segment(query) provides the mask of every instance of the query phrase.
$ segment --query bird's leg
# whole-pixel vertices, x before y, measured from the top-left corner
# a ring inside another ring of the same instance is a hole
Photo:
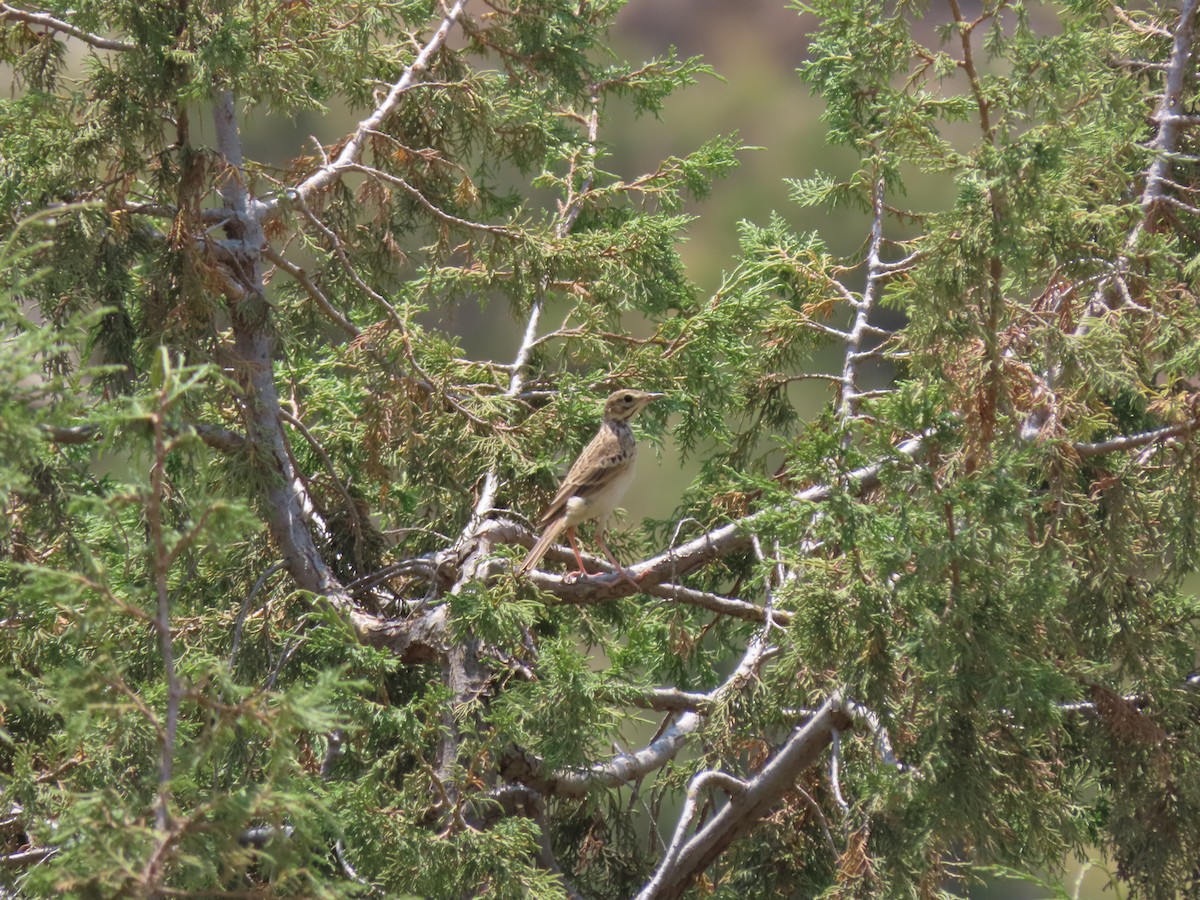
[[[595,533],[595,540],[604,552],[607,558],[617,571],[619,575],[636,589],[641,590],[639,580],[634,578],[631,574],[616,558],[603,539],[605,529],[598,527]]]
[[[581,576],[586,576],[590,575],[584,563],[577,543],[575,526],[568,526],[566,530],[569,543],[573,551],[579,567],[578,571],[565,575],[563,580],[569,583],[574,582]]]

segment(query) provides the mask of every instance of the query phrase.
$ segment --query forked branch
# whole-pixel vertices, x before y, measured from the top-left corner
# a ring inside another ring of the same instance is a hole
[[[649,883],[636,896],[636,900],[663,900],[677,897],[728,847],[770,812],[793,787],[800,774],[817,762],[821,753],[832,743],[834,732],[852,729],[853,720],[845,709],[840,695],[834,693],[805,724],[795,730],[771,760],[754,776],[743,781],[725,806],[691,837],[683,841],[676,851],[664,857]]]
[[[331,186],[360,161],[368,136],[373,132],[378,131],[386,120],[397,108],[405,93],[418,84],[433,58],[443,47],[452,28],[461,16],[467,0],[456,0],[447,12],[438,27],[423,46],[412,63],[405,68],[384,99],[368,117],[360,122],[344,144],[336,158],[328,162],[288,192],[283,201],[276,199],[265,204],[265,212],[268,218],[278,215],[283,205],[294,200],[307,203],[318,194]]]

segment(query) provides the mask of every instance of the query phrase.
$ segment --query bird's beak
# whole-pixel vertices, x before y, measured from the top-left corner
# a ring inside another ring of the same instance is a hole
[[[664,397],[667,394],[663,393],[657,393],[651,392],[647,394],[647,402]]]

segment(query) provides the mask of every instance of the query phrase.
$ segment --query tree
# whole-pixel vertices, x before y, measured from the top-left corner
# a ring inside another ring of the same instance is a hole
[[[794,202],[863,212],[862,251],[845,260],[774,214],[740,226],[742,250],[712,297],[692,287],[675,251],[695,199],[736,162],[738,138],[719,137],[634,179],[607,173],[604,120],[618,102],[647,114],[707,71],[697,58],[618,62],[605,43],[619,3],[239,2],[54,2],[39,8],[0,5],[16,91],[0,104],[3,305],[2,468],[4,883],[21,895],[248,896],[899,896],[935,894],[999,868],[1060,878],[1066,859],[1095,844],[1130,891],[1147,898],[1200,892],[1200,788],[1195,599],[1183,580],[1197,569],[1197,234],[1196,0],[1167,11],[1072,0],[1043,28],[1018,0],[922,4],[812,0],[817,24],[801,75],[825,101],[828,139],[854,151],[853,171],[793,181]],[[640,587],[612,574],[563,578],[564,548],[523,581],[510,574],[559,467],[595,426],[600,398],[618,384],[669,392],[643,431],[703,464],[673,518],[612,535]],[[250,117],[345,110],[359,122],[338,140],[288,149],[282,166],[249,157],[243,137]],[[516,325],[509,356],[472,358],[438,313],[470,304]],[[907,202],[905,184],[932,175],[955,185],[949,209]],[[833,387],[825,414],[804,423],[795,410],[799,382]],[[841,369],[824,374],[814,360],[833,346]]]

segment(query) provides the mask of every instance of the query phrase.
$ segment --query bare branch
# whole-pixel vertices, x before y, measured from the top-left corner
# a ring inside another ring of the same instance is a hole
[[[890,738],[877,714],[867,707],[847,699],[844,705],[846,712],[856,720],[864,723],[875,738],[877,750],[884,763],[895,768],[899,771],[908,768],[895,757]]]
[[[240,649],[245,622],[254,599],[272,576],[284,568],[284,563],[275,563],[269,567],[256,581],[244,600],[235,620],[228,663],[228,669],[232,676],[235,671],[237,659]]]
[[[324,293],[311,279],[305,270],[288,260],[268,245],[263,248],[264,256],[294,279],[309,295],[326,316],[336,325],[353,338],[361,337],[361,331],[351,321],[335,308]]]
[[[1127,297],[1123,279],[1130,263],[1129,254],[1137,245],[1158,206],[1173,204],[1167,190],[1172,182],[1170,176],[1172,163],[1179,158],[1178,148],[1188,116],[1185,106],[1185,88],[1188,76],[1193,67],[1191,63],[1195,19],[1199,0],[1183,0],[1178,23],[1173,33],[1172,50],[1166,67],[1163,91],[1153,119],[1159,126],[1148,148],[1153,156],[1146,172],[1144,189],[1139,200],[1142,215],[1126,237],[1125,250],[1111,267],[1113,278],[1101,280],[1092,294],[1074,332],[1077,337],[1087,333],[1097,317],[1109,309],[1106,291],[1108,284],[1116,282]],[[1035,413],[1023,429],[1024,434],[1034,435],[1040,432],[1042,413]],[[1053,387],[1059,379],[1061,366],[1055,366],[1046,380]]]
[[[150,474],[150,490],[146,504],[146,517],[150,540],[152,576],[157,602],[155,623],[158,633],[167,689],[166,721],[163,727],[156,813],[156,826],[159,842],[165,841],[171,825],[169,806],[174,751],[183,689],[176,672],[168,579],[171,563],[171,553],[166,545],[162,516],[162,508],[166,487],[166,464],[168,437],[163,422],[169,386],[165,383],[159,394],[159,407],[151,417],[154,434],[154,454]]]
[[[537,331],[544,308],[543,298],[540,294],[532,303],[523,335],[512,365],[509,384],[504,396],[514,398],[520,394],[525,384],[525,370],[537,340]],[[559,221],[555,229],[556,236],[561,239],[569,234],[580,211],[583,197],[592,184],[593,172],[589,166],[578,194],[573,186],[578,157],[572,157],[568,178],[568,196],[559,209]],[[469,522],[459,542],[470,541],[470,536],[478,530],[493,510],[500,485],[497,470],[493,467],[484,476],[484,485]],[[591,99],[591,115],[588,121],[587,158],[593,159],[598,138],[598,96],[593,92]],[[543,281],[542,294],[547,285]]]
[[[446,605],[439,605],[420,615],[411,617],[391,618],[359,609],[345,594],[335,594],[330,599],[338,610],[348,619],[360,642],[367,646],[391,652],[402,662],[407,664],[443,661],[447,652],[448,610]]]
[[[1076,442],[1071,444],[1072,449],[1082,457],[1096,456],[1145,446],[1174,437],[1187,434],[1200,428],[1200,419],[1192,419],[1187,422],[1133,435],[1126,435],[1099,442]]]
[[[72,426],[56,426],[47,424],[40,427],[47,438],[55,443],[66,445],[78,445],[100,440],[102,435],[98,426],[91,424]]]
[[[32,25],[41,26],[53,31],[78,39],[97,49],[125,52],[137,49],[138,45],[90,33],[46,13],[34,13],[0,2],[0,21],[17,21]]]
[[[821,373],[799,373],[792,375],[787,375],[777,374],[765,377],[764,382],[772,384],[784,385],[802,381],[813,380],[823,380],[838,383],[842,382],[843,376],[838,374],[819,372]]]
[[[839,329],[811,320],[806,320],[800,324],[811,330],[843,342],[848,342],[850,339],[850,334]]]
[[[191,426],[204,443],[214,449],[229,453],[235,453],[243,451],[246,447],[246,438],[236,432],[217,426],[205,424],[196,424]]]
[[[695,732],[703,722],[703,716],[689,709],[665,724],[648,744],[640,749],[619,754],[611,759],[585,768],[574,768],[547,772],[542,760],[517,749],[505,765],[503,774],[509,781],[534,785],[543,792],[572,797],[582,796],[594,787],[616,787],[634,782],[669,763],[681,750],[689,735]],[[763,629],[751,641],[740,663],[726,681],[707,696],[707,706],[718,705],[726,695],[738,691],[757,677],[760,667],[777,652],[765,639],[767,629]]]
[[[1165,196],[1164,183],[1170,172],[1171,160],[1169,156],[1177,150],[1186,115],[1185,102],[1185,87],[1187,78],[1192,69],[1191,61],[1197,5],[1200,0],[1183,0],[1178,24],[1173,35],[1173,42],[1162,95],[1155,117],[1159,127],[1149,147],[1155,155],[1147,172],[1146,182],[1140,201],[1143,217],[1131,234],[1127,246],[1134,246],[1155,205]]]
[[[583,206],[583,201],[590,190],[594,181],[594,160],[598,138],[600,98],[598,86],[593,85],[590,97],[590,111],[587,121],[587,141],[582,163],[577,155],[572,158],[567,177],[568,194],[560,207],[560,220],[556,229],[556,236],[562,238],[570,233]],[[577,169],[582,164],[585,168],[585,173],[579,189],[575,190],[574,181]]]
[[[587,769],[557,771],[546,781],[549,792],[568,797],[584,796],[588,790],[597,787],[618,787],[635,781],[664,766],[679,753],[687,738],[702,724],[702,718],[694,712],[685,712],[664,728],[661,733],[641,749],[621,754],[603,763],[598,763]],[[535,775],[532,783],[538,783]]]
[[[295,200],[305,204],[314,196],[332,185],[355,164],[360,161],[367,137],[371,132],[379,130],[383,123],[396,109],[405,93],[416,85],[427,69],[431,60],[443,47],[451,29],[461,16],[467,0],[456,0],[434,32],[423,46],[414,60],[404,71],[372,114],[359,123],[335,159],[327,163],[287,193],[283,201],[284,205]],[[266,204],[265,214],[269,219],[281,212],[281,201],[277,199]]]
[[[43,425],[41,429],[48,439],[55,443],[67,445],[79,445],[101,440],[102,434],[98,425],[87,424],[75,426],[65,426]],[[242,451],[247,443],[245,437],[230,430],[217,426],[205,424],[195,424],[190,426],[204,443],[215,449],[230,453]],[[174,437],[180,433],[176,430],[168,430]]]
[[[564,603],[575,605],[589,605],[640,594],[671,600],[731,617],[756,622],[767,622],[768,611],[752,603],[686,587],[672,582],[640,583],[636,588],[612,569],[610,564],[604,562],[605,574],[571,578],[535,570],[525,577],[540,590],[558,597]],[[785,611],[771,611],[770,616],[779,624],[789,624],[792,616]],[[567,561],[573,558],[567,548],[557,547],[552,550],[556,559]],[[591,554],[584,554],[585,560],[598,568],[603,564]]]
[[[971,42],[972,32],[983,21],[983,17],[967,23],[957,0],[948,0],[959,35],[963,56],[960,64],[966,73],[978,108],[980,127],[985,140],[992,143],[994,128],[990,118],[990,104],[983,91],[982,84],[975,63]]]
[[[859,407],[858,401],[864,396],[858,389],[859,364],[863,359],[863,342],[867,335],[882,332],[869,324],[869,317],[877,300],[885,273],[880,256],[883,237],[884,213],[884,183],[882,173],[877,171],[872,187],[872,202],[873,214],[867,250],[867,273],[866,284],[860,300],[855,305],[855,318],[850,331],[845,338],[846,347],[841,382],[841,398],[839,413],[845,423],[857,414]]]
[[[226,230],[242,249],[233,279],[245,294],[229,303],[233,339],[231,349],[245,398],[246,439],[273,473],[264,486],[263,507],[266,521],[290,574],[301,588],[330,599],[339,608],[349,601],[319,550],[310,531],[306,511],[310,507],[296,478],[283,429],[278,391],[274,378],[274,357],[269,308],[263,297],[262,252],[267,243],[263,229],[264,205],[253,198],[248,190],[234,96],[227,90],[215,94],[213,111],[217,148],[228,170],[219,191],[231,218]]]
[[[821,827],[827,843],[835,857],[839,855],[839,850],[833,836],[826,816],[817,801],[806,791],[797,784],[794,788],[796,792],[805,802],[815,817]]]
[[[767,814],[793,786],[801,772],[815,764],[819,756],[830,743],[834,732],[851,728],[853,721],[842,707],[840,695],[834,693],[806,724],[795,730],[773,758],[752,778],[745,781],[742,789],[669,859],[663,859],[650,882],[637,896],[637,900],[656,900],[679,897],[691,882],[700,874],[731,844]]]
[[[346,165],[346,171],[359,172],[401,188],[416,199],[420,206],[444,222],[468,229],[497,235],[509,238],[516,238],[520,236],[519,232],[506,227],[471,221],[446,212],[434,204],[419,190],[400,177],[360,163]]]
[[[322,461],[326,471],[342,499],[354,533],[355,571],[361,571],[364,567],[360,549],[365,529],[358,508],[344,483],[338,474],[332,460],[323,446],[301,420],[281,408],[281,416],[301,433],[305,440]]]
[[[1146,35],[1153,35],[1163,37],[1171,37],[1171,32],[1154,25],[1137,22],[1133,17],[1114,2],[1109,2],[1109,8],[1116,18],[1136,33]]]
[[[670,712],[693,712],[706,713],[712,706],[712,698],[710,694],[685,691],[672,688],[656,688],[647,692],[623,699],[631,705],[641,708]]]
[[[746,788],[745,782],[726,773],[716,770],[707,770],[697,774],[692,780],[686,792],[684,803],[671,841],[656,872],[656,876],[669,872],[682,849],[689,829],[696,814],[701,793],[711,786],[724,790],[728,796],[735,797]],[[654,890],[655,886],[653,878],[644,891]]]
[[[749,546],[751,528],[767,512],[759,512],[711,530],[678,547],[627,568],[646,590],[668,579],[674,580],[716,559]],[[885,462],[877,462],[848,473],[843,480],[853,490],[862,492],[876,485]],[[933,433],[929,431],[899,443],[895,449],[896,456],[912,458],[920,453]],[[815,485],[794,494],[794,502],[818,503],[828,499],[834,493],[831,485]]]
[[[41,847],[39,848],[32,848],[7,854],[0,855],[0,866],[15,868],[32,865],[45,861],[58,853],[60,848],[54,847]]]
[[[654,740],[640,750],[621,754],[606,762],[596,764],[586,770],[565,770],[554,773],[550,780],[554,791],[575,796],[594,786],[617,786],[635,781],[665,765],[679,752],[688,736],[698,728],[703,720],[699,714],[690,711],[684,713],[661,730]],[[737,692],[756,679],[763,664],[778,652],[768,641],[770,625],[758,631],[751,640],[739,664],[724,682],[709,694],[709,706],[719,705],[727,696]]]
[[[845,813],[849,813],[850,807],[843,795],[840,783],[840,730],[833,727],[831,738],[831,749],[829,761],[829,774],[831,790],[838,806]]]
[[[384,309],[394,324],[402,331],[407,331],[406,324],[398,311],[388,300],[365,281],[354,267],[346,251],[345,244],[339,235],[316,216],[303,200],[297,200],[297,207],[308,221],[329,240],[335,255],[344,270],[357,287],[370,297]]]

